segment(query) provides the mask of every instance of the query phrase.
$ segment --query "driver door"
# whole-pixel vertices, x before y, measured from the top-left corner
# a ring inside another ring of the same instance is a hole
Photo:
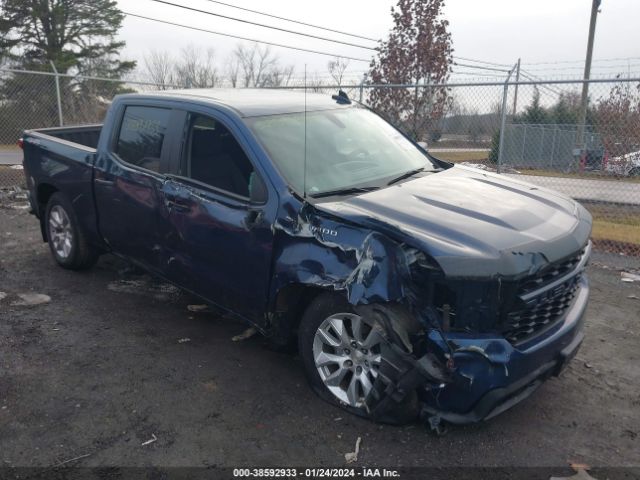
[[[266,186],[255,166],[256,160],[250,149],[232,123],[215,116],[188,112],[183,147],[172,160],[173,174],[163,186],[161,193],[165,207],[163,224],[166,229],[163,235],[166,252],[166,275],[170,280],[219,305],[249,318],[261,318],[266,304],[269,284],[273,235],[269,220],[275,213],[275,197],[250,198],[250,184]]]

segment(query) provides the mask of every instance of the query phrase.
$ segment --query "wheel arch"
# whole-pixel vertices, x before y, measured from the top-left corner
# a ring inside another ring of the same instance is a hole
[[[302,316],[307,308],[313,301],[318,296],[326,292],[336,292],[338,295],[345,292],[337,291],[330,287],[326,287],[298,282],[294,282],[282,286],[275,294],[268,316],[268,326],[269,336],[276,345],[283,345],[296,344],[298,329]]]
[[[48,241],[45,225],[45,217],[46,207],[51,197],[60,190],[52,184],[44,182],[46,183],[40,183],[37,187],[36,194],[37,214],[40,221],[40,226],[43,243]]]

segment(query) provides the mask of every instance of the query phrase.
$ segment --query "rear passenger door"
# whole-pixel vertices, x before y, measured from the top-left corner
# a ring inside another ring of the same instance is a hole
[[[94,188],[99,219],[98,223],[101,235],[114,252],[124,255],[150,269],[158,271],[161,251],[161,240],[159,236],[159,218],[162,199],[160,192],[168,169],[169,145],[168,137],[174,123],[179,122],[180,112],[155,104],[142,102],[138,104],[122,106],[114,120],[117,126],[107,148],[96,161]]]
[[[265,308],[269,284],[272,243],[272,233],[269,220],[274,215],[275,197],[270,204],[263,177],[256,167],[256,160],[238,128],[227,116],[187,112],[182,147],[173,159],[173,175],[165,184],[162,191],[166,208],[164,214],[167,277],[222,307],[232,310],[250,319],[260,317]],[[265,194],[259,198],[250,199],[251,184],[262,186]]]

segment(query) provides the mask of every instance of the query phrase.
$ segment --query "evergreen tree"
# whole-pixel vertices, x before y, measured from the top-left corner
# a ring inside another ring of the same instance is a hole
[[[60,73],[81,73],[118,78],[135,68],[135,62],[119,60],[119,53],[126,43],[115,40],[125,15],[117,8],[116,0],[0,0],[0,50],[12,61],[27,69],[49,68],[49,61],[53,62]]]
[[[95,76],[118,80],[135,68],[135,62],[121,60],[119,53],[126,43],[115,39],[124,17],[114,0],[0,0],[0,60],[13,67],[27,70],[52,71],[51,61],[59,73],[71,75],[59,79],[65,121],[82,123],[99,121],[103,116],[107,102],[116,94],[125,91],[120,82],[87,80],[76,75]],[[56,125],[58,121],[55,79],[49,76],[17,73],[6,78],[0,84],[0,116],[6,120],[1,126],[0,142],[14,143],[23,128]]]

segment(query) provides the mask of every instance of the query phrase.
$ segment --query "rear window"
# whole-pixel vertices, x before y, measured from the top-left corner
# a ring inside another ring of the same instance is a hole
[[[170,109],[152,107],[128,106],[125,110],[119,134],[115,152],[122,160],[130,164],[156,172],[160,172],[160,159],[164,140],[170,114]]]

